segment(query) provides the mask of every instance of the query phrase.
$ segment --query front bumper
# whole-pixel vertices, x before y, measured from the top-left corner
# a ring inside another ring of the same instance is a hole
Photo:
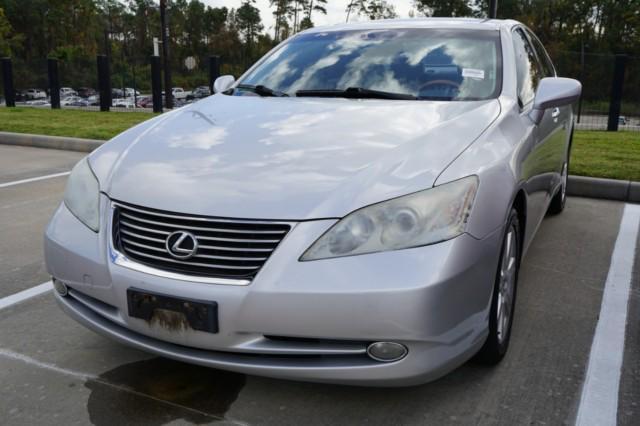
[[[336,221],[332,220],[301,222],[294,227],[251,283],[243,286],[200,283],[152,275],[118,265],[109,249],[108,220],[103,220],[99,234],[88,230],[61,204],[48,226],[45,238],[45,259],[49,273],[71,288],[68,297],[55,296],[63,310],[88,328],[126,344],[177,360],[246,373],[289,379],[351,384],[392,386],[416,384],[436,379],[464,362],[480,348],[486,338],[490,302],[501,240],[501,229],[480,241],[466,234],[436,245],[404,250],[299,263],[298,256]],[[191,330],[170,330],[127,315],[126,290],[133,287],[150,292],[218,302],[220,333],[214,334]],[[366,356],[366,345],[377,340],[403,343],[408,349],[407,357],[395,362],[383,363]],[[108,216],[109,199],[102,195],[103,218]]]

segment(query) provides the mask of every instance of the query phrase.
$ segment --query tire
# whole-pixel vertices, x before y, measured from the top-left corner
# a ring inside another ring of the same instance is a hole
[[[561,187],[552,199],[548,209],[548,213],[552,215],[557,215],[563,212],[566,204],[566,193],[568,181],[569,169],[571,153],[571,148],[573,137],[573,128],[572,128],[570,136],[569,146],[566,158],[562,168],[561,177],[562,182]]]
[[[476,359],[483,364],[492,365],[499,363],[507,352],[511,335],[511,331],[515,309],[518,276],[520,264],[520,254],[521,248],[519,219],[517,211],[512,208],[505,229],[498,267],[493,291],[489,322],[489,334],[483,346],[478,353]]]
[[[568,160],[563,164],[563,168],[561,174],[562,183],[560,188],[552,199],[548,209],[548,213],[552,215],[557,215],[563,212],[566,204],[566,191],[568,179],[568,171],[569,165]]]

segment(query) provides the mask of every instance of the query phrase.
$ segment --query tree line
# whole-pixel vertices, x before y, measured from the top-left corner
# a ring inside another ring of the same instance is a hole
[[[66,85],[95,87],[95,54],[109,54],[114,86],[125,85],[130,88],[137,78],[136,85],[146,91],[149,84],[149,56],[153,54],[153,37],[160,38],[160,23],[158,2],[153,0],[0,0],[0,55],[13,57],[17,87],[46,86],[46,58],[53,57],[60,59],[63,81]],[[254,0],[238,0],[236,8],[211,7],[198,0],[169,0],[167,9],[171,64],[176,85],[191,87],[206,83],[206,63],[208,55],[219,54],[223,59],[223,72],[238,75],[279,42],[300,31],[314,26],[314,19],[327,12],[328,0],[269,0],[275,23],[267,29]],[[578,52],[583,48],[590,53],[623,53],[640,56],[640,0],[499,0],[498,17],[516,19],[530,26],[541,39],[556,62],[567,51]],[[487,15],[490,0],[411,0],[411,16],[468,16],[483,17]],[[350,0],[344,12],[344,20],[363,19],[379,19],[397,17],[392,0]],[[199,65],[193,71],[185,68],[184,59],[192,56]]]

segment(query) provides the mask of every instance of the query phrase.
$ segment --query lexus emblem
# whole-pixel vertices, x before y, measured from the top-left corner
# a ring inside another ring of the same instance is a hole
[[[196,237],[191,233],[184,231],[175,231],[168,236],[165,243],[166,248],[169,254],[174,258],[184,260],[190,258],[196,254],[198,247],[198,243]]]

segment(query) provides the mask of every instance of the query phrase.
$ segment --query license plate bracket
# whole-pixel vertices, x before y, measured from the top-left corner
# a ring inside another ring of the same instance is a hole
[[[217,302],[175,297],[130,287],[127,291],[127,302],[129,316],[147,321],[151,320],[156,309],[161,309],[180,313],[184,314],[190,327],[195,330],[213,333],[219,333],[218,318],[218,306]]]

